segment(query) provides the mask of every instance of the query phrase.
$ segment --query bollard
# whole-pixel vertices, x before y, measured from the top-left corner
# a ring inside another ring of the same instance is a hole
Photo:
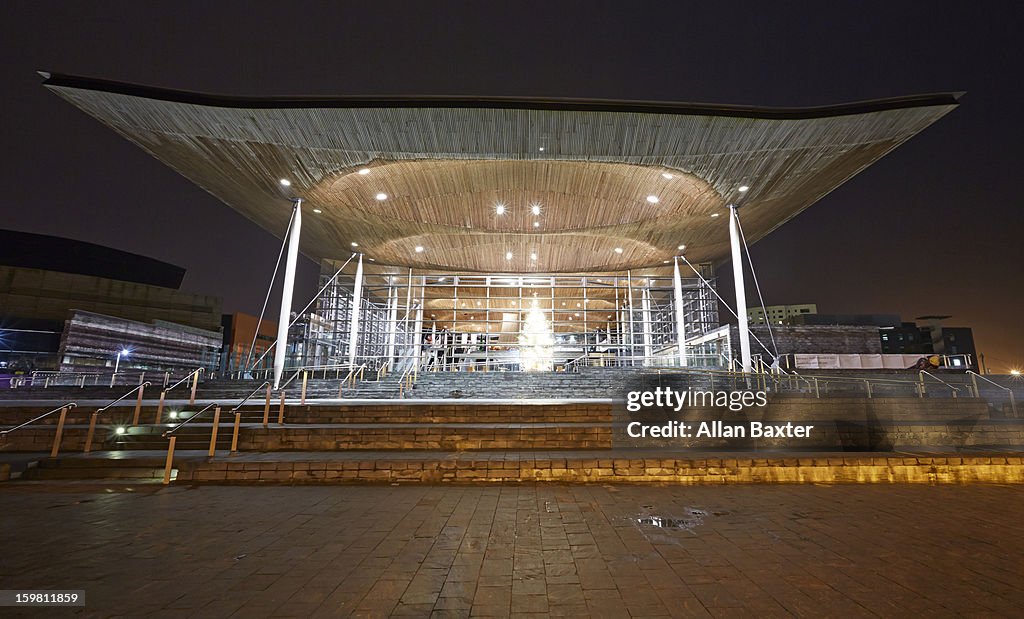
[[[235,416],[231,446],[230,453],[233,454],[237,453],[238,440],[239,436],[240,420],[241,412],[235,412]]]
[[[308,375],[306,370],[303,370],[302,377],[302,383],[300,401],[300,405],[305,405],[306,402],[307,384]]]
[[[172,436],[169,440],[168,450],[165,465],[164,475],[162,484],[169,485],[173,460],[174,448],[175,450],[176,437]]]
[[[199,374],[198,369],[193,375],[193,379],[192,383],[190,399],[190,405],[194,405],[195,403],[198,380]]]
[[[278,418],[278,424],[283,426],[284,422],[285,410],[286,398],[286,394],[283,389],[280,393],[280,402]]]
[[[216,407],[215,410],[208,455],[210,458],[214,457],[216,448],[216,440],[218,431],[220,416],[220,407]]]
[[[137,399],[133,415],[132,426],[137,426],[139,422],[140,413],[141,409],[142,401],[145,388],[145,383],[139,385]]]
[[[269,415],[271,403],[271,385],[268,383],[266,387],[266,393],[264,411],[262,423],[263,427],[266,428],[268,427],[269,419]]]
[[[162,415],[165,403],[166,391],[162,390],[161,393],[154,423],[156,424],[160,424],[162,420]]]
[[[55,458],[58,454],[62,437],[68,407],[63,407],[60,412],[58,423],[54,440],[50,455],[51,458]]]
[[[98,416],[98,412],[94,412],[91,416],[88,430],[83,452],[88,453],[91,451],[91,447],[94,436]]]

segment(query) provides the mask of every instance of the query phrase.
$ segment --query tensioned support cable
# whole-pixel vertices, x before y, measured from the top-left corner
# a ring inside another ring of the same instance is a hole
[[[289,234],[294,223],[295,213],[293,209],[283,237],[279,253],[265,299],[257,324],[244,367],[246,371],[251,371],[250,364],[252,355],[259,332],[269,301],[277,275],[280,270],[283,255],[286,247]],[[257,362],[262,361],[263,356]]]
[[[743,245],[757,293],[758,293],[760,305],[765,317],[765,322],[773,347],[775,360],[779,359],[779,353],[770,322],[767,318],[767,313],[766,308],[749,250],[749,246],[746,240],[739,217],[737,212],[736,220],[737,226]]]
[[[347,261],[336,271],[332,277],[328,279],[326,284],[319,290],[307,304],[296,316],[289,324],[289,328],[295,325],[301,317],[330,285],[334,283],[337,277],[341,272],[357,254],[353,253]],[[273,350],[276,345],[276,340],[267,349],[255,363],[258,364]]]
[[[714,288],[686,258],[683,254],[678,255],[691,269],[706,287],[711,290],[720,303],[726,307],[732,315],[738,319],[739,317],[729,304],[720,296]],[[752,332],[749,332],[750,336],[754,338],[760,346],[766,350],[768,350],[767,346]]]

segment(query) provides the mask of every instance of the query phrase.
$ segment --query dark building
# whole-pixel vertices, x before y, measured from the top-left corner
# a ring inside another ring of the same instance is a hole
[[[950,360],[950,366],[959,367],[961,363],[966,367],[977,367],[977,359],[972,330],[967,327],[947,327],[941,323],[951,316],[927,316],[917,317],[915,322],[903,322],[899,316],[894,314],[808,314],[790,317],[785,323],[794,326],[824,325],[839,326],[877,326],[882,354],[908,354],[935,355],[962,358]]]
[[[116,323],[122,325],[115,347],[134,345],[131,334],[156,329],[164,335],[177,331],[185,341],[200,334],[198,339],[206,341],[208,333],[220,338],[221,302],[217,297],[188,294],[178,290],[185,273],[183,268],[139,255],[76,240],[0,229],[0,368],[10,371],[49,370],[82,366],[97,367],[112,366],[114,352],[93,350],[88,343],[75,344],[78,335],[85,332],[78,328],[69,331],[73,316],[80,316],[79,323],[96,324],[96,317],[105,317],[105,330]],[[143,363],[148,367],[177,367],[176,358],[207,359],[208,353],[164,356],[155,350],[148,360],[122,361],[121,369],[135,367],[134,363]],[[66,360],[57,355],[63,349],[88,352],[70,354]],[[86,313],[94,318],[85,321]]]

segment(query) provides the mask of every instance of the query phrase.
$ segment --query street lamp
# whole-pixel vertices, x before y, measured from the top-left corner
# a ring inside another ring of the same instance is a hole
[[[127,357],[129,356],[130,352],[128,349],[123,349],[118,352],[116,359],[115,365],[114,374],[118,373],[119,365],[122,356]]]

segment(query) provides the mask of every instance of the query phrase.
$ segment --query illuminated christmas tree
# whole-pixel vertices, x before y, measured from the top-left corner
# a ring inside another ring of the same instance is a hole
[[[550,326],[543,313],[538,307],[537,301],[534,300],[531,308],[527,314],[519,337],[521,365],[524,371],[550,371],[554,368],[552,360],[554,339]]]

